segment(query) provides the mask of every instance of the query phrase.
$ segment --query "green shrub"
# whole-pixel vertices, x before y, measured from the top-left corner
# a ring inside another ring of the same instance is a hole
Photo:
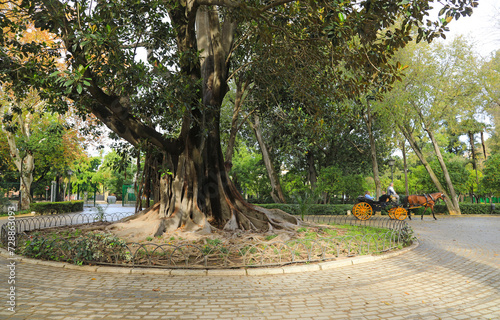
[[[460,203],[460,209],[462,214],[500,214],[500,204],[495,204],[495,210],[492,212],[490,204],[480,204],[464,203]]]
[[[130,255],[127,249],[125,241],[112,234],[91,232],[74,238],[75,233],[68,236],[59,235],[55,234],[43,235],[36,233],[18,247],[20,253],[28,257],[50,260],[61,261],[70,261],[77,264],[82,264],[88,261],[113,262],[116,258],[130,260]]]
[[[67,201],[63,202],[46,202],[30,203],[30,211],[34,211],[40,214],[65,213],[83,211],[83,207],[84,201]]]
[[[348,210],[352,210],[353,205],[351,204],[323,205],[325,204],[311,204],[307,209],[304,214],[307,215],[346,215]],[[298,204],[281,204],[274,203],[270,204],[259,204],[259,206],[269,209],[280,209],[288,213],[293,215],[297,215],[301,214],[300,209]]]

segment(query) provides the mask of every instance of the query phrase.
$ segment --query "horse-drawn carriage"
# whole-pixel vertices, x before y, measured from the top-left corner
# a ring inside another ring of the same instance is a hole
[[[437,220],[434,214],[434,204],[440,199],[444,199],[445,195],[442,193],[431,193],[433,194],[415,195],[411,195],[402,199],[400,205],[395,198],[384,195],[380,197],[378,201],[369,199],[362,196],[357,198],[358,202],[353,207],[352,212],[355,217],[360,220],[367,220],[372,216],[374,211],[379,212],[386,211],[391,219],[404,220],[408,217],[411,221],[411,215],[408,210],[409,210],[421,207],[426,207],[422,214],[422,220],[423,218],[423,214],[430,207],[434,219]]]

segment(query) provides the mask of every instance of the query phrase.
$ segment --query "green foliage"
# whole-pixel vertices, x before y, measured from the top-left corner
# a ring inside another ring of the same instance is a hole
[[[98,184],[102,185],[105,190],[109,190],[111,194],[116,195],[118,200],[121,200],[122,192],[122,186],[125,184],[132,184],[134,174],[136,170],[136,165],[132,162],[130,157],[123,158],[121,154],[114,149],[105,155],[102,163],[96,172],[93,166],[89,173],[87,179],[82,181],[86,185]]]
[[[318,192],[323,193],[323,192],[331,194],[341,194],[343,190],[343,176],[342,172],[339,167],[333,166],[322,169],[320,174],[318,178],[318,182],[317,184],[318,188]]]
[[[279,209],[284,211],[290,214],[297,215],[346,215],[348,210],[352,210],[353,204],[338,204],[332,205],[314,204],[308,205],[307,210],[301,211],[300,204],[280,204],[274,203],[272,204],[259,204],[259,206],[270,209]]]
[[[318,178],[318,187],[317,192],[318,194],[325,193],[332,195],[346,195],[350,198],[353,199],[360,195],[364,194],[364,191],[368,189],[368,183],[362,174],[347,174],[339,168],[335,166],[331,166],[323,169]]]
[[[465,193],[469,190],[468,185],[470,181],[470,175],[474,173],[468,169],[466,159],[452,154],[445,154],[444,160],[454,187],[457,193]],[[419,194],[437,191],[436,187],[432,181],[424,166],[422,165],[411,167],[411,174],[409,174],[410,183],[409,184],[410,194]],[[429,163],[441,184],[448,192],[447,184],[441,167],[436,159],[432,159]],[[403,190],[403,188],[398,188],[398,190]]]
[[[271,188],[266,170],[263,164],[261,153],[253,149],[249,148],[246,145],[242,144],[237,148],[233,158],[233,166],[230,173],[235,184],[243,195],[251,199],[258,199],[258,201],[271,202],[270,195]]]
[[[310,193],[305,193],[304,195],[296,194],[292,194],[293,199],[294,199],[297,204],[297,205],[298,212],[301,216],[303,220],[305,214],[310,211],[309,209],[314,200]]]
[[[76,264],[95,261],[112,262],[116,259],[130,259],[130,255],[126,249],[126,243],[114,235],[105,233],[92,232],[82,235],[80,231],[75,233],[59,234],[45,234],[35,233],[26,241],[18,246],[18,250],[25,256],[43,259],[61,261],[71,261]]]
[[[282,176],[281,182],[283,191],[289,198],[293,195],[304,195],[311,192],[310,186],[306,184],[307,180],[306,172],[295,167],[291,170],[287,172],[284,176]]]
[[[78,212],[83,211],[83,207],[84,201],[67,201],[63,202],[46,202],[30,203],[30,211],[33,211],[39,214],[44,214],[63,213]]]
[[[500,154],[493,154],[488,157],[484,165],[483,176],[481,181],[483,190],[486,193],[496,195],[500,194]]]

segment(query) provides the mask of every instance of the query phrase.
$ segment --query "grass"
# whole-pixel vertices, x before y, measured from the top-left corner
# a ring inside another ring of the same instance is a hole
[[[22,211],[18,211],[14,212],[15,217],[16,216],[26,214],[31,214],[31,211],[29,210],[20,210]],[[0,218],[1,217],[9,216],[9,213],[7,212],[1,212],[0,214]]]
[[[339,225],[332,223],[330,225],[335,227],[346,231],[346,235],[354,236],[359,235],[374,234],[372,233],[378,234],[385,233],[389,230],[388,229],[372,227],[368,226],[361,226],[343,225]]]

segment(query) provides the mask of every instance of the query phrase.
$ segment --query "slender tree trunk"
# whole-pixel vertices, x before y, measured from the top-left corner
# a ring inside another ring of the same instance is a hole
[[[401,146],[403,157],[404,170],[405,180],[405,187],[406,195],[407,197],[409,196],[409,192],[408,175],[407,162],[406,151],[406,147],[404,139],[402,142],[401,140]]]
[[[487,158],[486,148],[484,136],[484,132],[482,131],[480,132],[481,138],[482,148],[483,150],[484,160],[488,159]]]
[[[228,139],[226,152],[225,156],[225,160],[228,164],[232,162],[232,158],[234,151],[234,147],[236,140],[237,132],[239,131],[240,125],[238,122],[240,115],[241,107],[245,100],[247,90],[250,82],[248,80],[243,83],[239,78],[236,82],[236,95],[234,103],[232,118],[230,133],[229,139]],[[241,124],[246,121],[242,120]]]
[[[473,168],[475,172],[476,179],[476,183],[478,194],[479,192],[479,182],[477,168],[477,157],[476,153],[474,137],[474,133],[468,130],[469,144],[470,142],[472,160]],[[478,198],[477,196],[476,198],[476,202],[479,203]]]
[[[444,193],[446,197],[444,200],[451,215],[460,214],[460,211],[455,208],[453,203],[446,191],[441,184],[438,179],[434,172],[422,153],[415,140],[411,132],[401,125],[398,126],[400,130],[410,144],[415,153],[429,174],[430,177],[438,189],[438,191]]]
[[[134,184],[134,192],[136,195],[135,213],[142,211],[142,202],[143,186],[141,176],[141,164],[140,160],[141,156],[140,155],[141,153],[138,149],[137,151],[136,168],[136,172]]]
[[[460,210],[457,196],[447,168],[442,156],[439,146],[432,131],[426,129],[427,132],[432,142],[436,156],[439,162],[443,172],[449,191],[454,211],[450,210],[450,214],[461,214]]]
[[[260,119],[258,115],[254,113],[254,123],[249,122],[253,129],[261,150],[263,159],[270,181],[272,189],[271,196],[276,203],[286,203],[286,202],[281,186],[280,182],[269,154],[267,146],[263,138],[262,132],[260,124]]]
[[[313,154],[312,152],[308,152],[306,156],[306,158],[308,165],[308,179],[310,183],[312,191],[316,190],[317,184],[317,173]]]
[[[373,175],[376,188],[376,198],[378,199],[382,194],[381,182],[380,181],[378,165],[377,158],[376,144],[374,136],[372,131],[373,119],[371,112],[370,104],[367,103],[365,122],[368,132],[370,144],[370,155],[371,155]]]

